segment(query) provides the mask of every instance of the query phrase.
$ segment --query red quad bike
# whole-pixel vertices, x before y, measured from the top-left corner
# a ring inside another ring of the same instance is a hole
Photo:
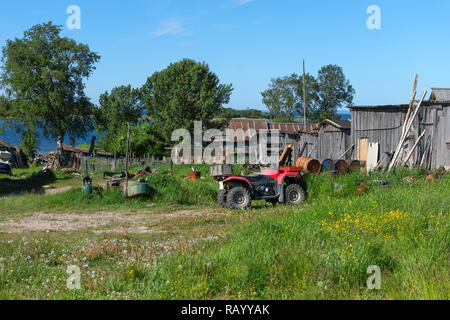
[[[302,169],[295,167],[284,167],[277,170],[273,169],[267,169],[255,176],[231,176],[220,182],[220,190],[218,196],[218,202],[221,206],[237,210],[244,210],[249,208],[252,200],[265,200],[272,203],[287,203],[293,205],[300,205],[303,201],[305,194],[303,188],[301,187]]]

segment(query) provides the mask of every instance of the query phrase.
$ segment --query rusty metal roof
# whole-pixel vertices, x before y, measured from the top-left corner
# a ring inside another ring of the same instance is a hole
[[[231,119],[228,128],[236,130],[238,129],[242,129],[245,131],[252,129],[256,130],[258,132],[264,129],[268,129],[268,120],[262,119]]]
[[[284,133],[292,133],[305,132],[305,128],[304,124],[296,123],[270,123],[269,126],[270,129],[279,130]],[[319,126],[319,124],[307,124],[306,127],[306,132],[316,132]]]
[[[86,154],[89,154],[89,149],[76,147],[63,144],[63,151],[70,152]],[[101,151],[95,151],[96,156],[97,155],[104,156],[114,156],[110,153],[109,153]]]

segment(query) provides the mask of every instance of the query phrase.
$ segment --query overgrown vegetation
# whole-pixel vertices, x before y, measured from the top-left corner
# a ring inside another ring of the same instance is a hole
[[[194,299],[225,298],[254,299],[448,299],[450,290],[448,279],[450,275],[450,178],[448,174],[433,182],[425,181],[425,171],[400,169],[388,174],[374,173],[368,176],[357,173],[338,177],[324,175],[307,178],[309,200],[300,208],[281,205],[273,206],[258,202],[247,212],[232,212],[218,208],[214,201],[218,185],[209,178],[192,183],[183,179],[191,168],[179,165],[171,178],[167,175],[169,167],[158,168],[158,175],[150,176],[150,184],[160,193],[151,200],[127,200],[115,193],[94,194],[88,197],[82,196],[79,189],[61,195],[36,197],[42,211],[74,212],[76,203],[82,213],[88,211],[88,207],[119,210],[128,209],[154,216],[157,209],[163,225],[173,231],[165,235],[121,234],[98,235],[86,232],[60,232],[21,234],[1,234],[0,254],[2,267],[0,278],[0,298],[107,298]],[[224,213],[207,219],[193,216],[177,220],[176,229],[169,228],[171,222],[163,217],[178,206],[178,210],[194,208],[192,212],[215,211]],[[82,274],[80,291],[66,289],[66,266],[72,264],[80,266]],[[380,266],[382,274],[380,290],[366,290],[367,268],[372,265]],[[4,213],[18,208],[15,201],[21,198],[26,212],[38,208],[26,204],[33,201],[31,196],[0,199]],[[203,176],[207,178],[208,166],[197,166]],[[367,186],[357,195],[356,190],[360,185]],[[156,208],[148,208],[147,204],[154,204]]]

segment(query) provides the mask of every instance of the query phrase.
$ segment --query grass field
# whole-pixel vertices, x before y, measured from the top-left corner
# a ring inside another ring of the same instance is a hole
[[[446,174],[433,182],[425,181],[425,171],[400,169],[388,174],[374,173],[368,176],[357,173],[339,177],[324,175],[307,178],[308,198],[301,208],[282,205],[273,206],[262,202],[253,202],[253,209],[243,212],[234,212],[218,207],[215,202],[218,184],[208,177],[208,166],[195,166],[206,178],[193,183],[185,180],[191,166],[176,166],[173,178],[167,166],[158,167],[158,174],[148,176],[150,184],[157,192],[152,199],[125,199],[116,191],[96,190],[93,195],[83,196],[80,190],[81,180],[57,174],[53,183],[59,186],[70,185],[77,187],[65,193],[53,195],[24,195],[0,198],[0,299],[11,299],[293,299],[450,299],[450,175]],[[81,290],[67,289],[67,266],[79,266],[81,273]],[[374,265],[381,269],[381,290],[368,290],[366,284],[368,277],[367,268]],[[367,183],[368,188],[360,194],[355,193],[357,188]],[[35,173],[21,172],[22,181]],[[95,183],[101,183],[101,177],[95,177]]]

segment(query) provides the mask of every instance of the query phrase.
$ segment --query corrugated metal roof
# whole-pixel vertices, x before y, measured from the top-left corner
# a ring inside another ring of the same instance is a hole
[[[346,129],[351,129],[351,121],[349,120],[332,120],[326,119],[327,122],[339,128]]]
[[[437,102],[439,102],[450,101],[450,88],[432,88],[432,92],[430,97],[430,101]]]
[[[397,105],[383,105],[365,106],[350,106],[347,108],[352,109],[394,109],[409,108],[409,105],[407,104],[401,104]]]
[[[76,147],[71,146],[63,144],[63,151],[70,152],[86,154],[89,154],[89,149],[82,148]],[[102,156],[114,156],[110,153],[100,151],[95,151],[95,154]]]
[[[294,134],[300,132],[305,132],[304,125],[299,123],[275,123],[269,120],[265,119],[231,119],[229,123],[228,128],[236,130],[239,129],[243,129],[245,133],[249,129],[254,129],[258,133],[262,130],[280,130],[281,133],[290,133]],[[313,133],[318,131],[319,124],[306,124],[306,132]],[[248,136],[246,136],[244,140],[248,141]]]

